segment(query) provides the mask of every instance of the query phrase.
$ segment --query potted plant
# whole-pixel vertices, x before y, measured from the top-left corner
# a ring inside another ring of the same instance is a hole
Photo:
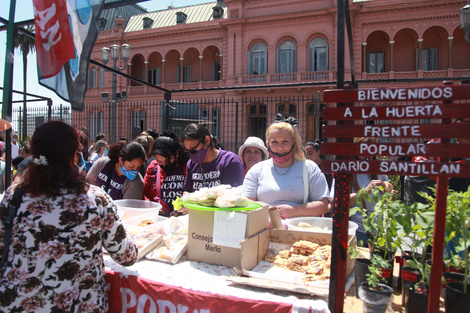
[[[393,199],[393,194],[389,193],[383,193],[383,189],[379,187],[368,192],[364,189],[360,190],[357,195],[358,203],[359,207],[351,208],[351,215],[358,211],[362,214],[362,222],[366,231],[369,235],[368,242],[370,253],[370,259],[366,260],[356,259],[356,281],[357,293],[364,303],[365,310],[373,305],[379,306],[379,310],[385,311],[391,300],[393,275],[393,258],[399,244],[400,239],[398,235],[400,226],[397,221],[403,213],[403,205]],[[374,211],[369,215],[362,201],[375,202]],[[352,257],[357,258],[360,250],[356,249],[351,252]],[[360,269],[361,265],[367,269],[361,276]],[[386,299],[378,300],[379,296],[383,296]],[[384,284],[388,282],[388,286]]]
[[[445,303],[446,313],[461,312],[463,308],[470,307],[470,293],[468,280],[469,262],[469,250],[470,240],[469,236],[470,220],[470,188],[465,192],[461,192],[449,191],[447,199],[446,232],[446,240],[447,246],[446,248],[448,263],[458,267],[463,264],[463,281],[459,282],[448,282],[446,288]]]
[[[428,292],[429,281],[431,266],[427,257],[428,247],[432,247],[434,223],[434,214],[435,208],[434,199],[429,197],[429,205],[419,203],[415,203],[409,206],[404,205],[405,211],[403,215],[397,220],[400,225],[402,230],[400,244],[400,251],[408,251],[405,265],[399,270],[403,281],[401,288],[402,294],[402,303],[405,308],[406,312],[427,312]]]

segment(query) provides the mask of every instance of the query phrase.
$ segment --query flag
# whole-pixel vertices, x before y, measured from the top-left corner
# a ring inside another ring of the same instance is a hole
[[[98,35],[97,20],[100,15],[105,0],[33,0],[35,26],[36,32],[36,45],[39,83],[47,88],[55,91],[57,95],[66,101],[70,102],[73,110],[82,110],[87,87],[88,65],[93,46]]]

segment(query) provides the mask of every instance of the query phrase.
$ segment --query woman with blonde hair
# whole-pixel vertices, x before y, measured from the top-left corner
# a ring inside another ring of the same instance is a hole
[[[301,138],[296,128],[297,120],[291,117],[286,118],[278,114],[274,123],[266,130],[266,145],[271,158],[255,164],[247,174],[243,184],[243,194],[251,200],[266,203],[271,206],[278,207],[282,219],[300,216],[321,216],[327,212],[330,199],[328,186],[325,178],[318,166],[311,159],[306,161]]]

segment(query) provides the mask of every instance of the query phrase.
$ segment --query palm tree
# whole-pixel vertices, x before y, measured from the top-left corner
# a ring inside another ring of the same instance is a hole
[[[26,93],[27,91],[27,57],[30,52],[34,52],[36,49],[35,38],[25,34],[20,31],[15,39],[14,48],[19,48],[22,55],[23,63],[23,92]],[[27,98],[26,94],[23,94],[23,129],[21,134],[22,142],[26,141],[27,137]],[[34,25],[29,25],[24,28],[30,32],[34,32]]]

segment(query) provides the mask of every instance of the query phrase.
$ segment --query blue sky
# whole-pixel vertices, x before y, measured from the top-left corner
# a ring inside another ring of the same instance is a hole
[[[57,105],[67,103],[55,95],[55,93],[43,87],[38,84],[36,54],[28,54],[28,77],[27,92],[54,99],[52,104]],[[151,0],[139,3],[143,7],[150,11],[154,11],[164,9],[171,5],[178,7],[202,3],[213,2],[210,0],[174,0],[170,1],[164,0]],[[32,5],[32,0],[16,0],[15,21],[16,22],[32,19],[34,17]],[[23,91],[22,73],[23,69],[23,64],[21,54],[15,50],[14,55],[14,73],[13,90]],[[4,86],[4,71],[6,44],[6,31],[0,31],[0,86]],[[2,0],[2,4],[0,7],[0,16],[8,21],[10,10],[10,0]],[[13,95],[13,100],[18,100],[22,99],[22,95]],[[41,105],[46,104],[38,101],[38,104],[28,104],[28,106]],[[3,95],[0,99],[3,99]]]

